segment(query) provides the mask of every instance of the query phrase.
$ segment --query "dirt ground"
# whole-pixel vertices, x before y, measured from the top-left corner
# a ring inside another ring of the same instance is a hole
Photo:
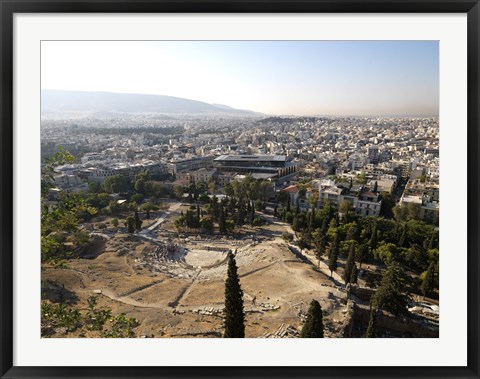
[[[67,261],[61,268],[44,265],[42,269],[42,280],[52,282],[64,287],[78,308],[86,310],[88,297],[97,292],[99,306],[109,306],[115,314],[122,313],[138,319],[141,324],[135,330],[136,336],[157,337],[221,337],[223,329],[224,284],[227,266],[225,257],[228,249],[236,250],[236,258],[241,286],[244,292],[244,308],[246,316],[246,337],[253,338],[295,337],[301,329],[311,299],[317,299],[323,308],[326,337],[339,337],[346,313],[346,295],[345,290],[312,263],[298,257],[281,237],[282,233],[290,230],[288,225],[269,218],[269,225],[257,228],[243,227],[234,237],[224,238],[218,236],[180,235],[174,241],[182,247],[173,260],[162,257],[158,252],[165,240],[176,234],[173,222],[183,208],[179,203],[170,205],[169,213],[156,215],[165,219],[156,229],[139,235],[129,235],[107,229],[101,236],[97,235],[95,244],[88,253],[89,259],[76,259]],[[153,225],[155,220],[151,220],[144,225]]]

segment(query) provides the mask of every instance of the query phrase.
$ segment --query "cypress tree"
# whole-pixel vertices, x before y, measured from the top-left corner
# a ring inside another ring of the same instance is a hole
[[[136,211],[135,209],[135,215],[134,213],[135,218],[134,219],[135,224],[135,228],[138,232],[139,231],[141,230],[142,220],[140,220],[137,209]]]
[[[435,267],[433,261],[428,267],[425,277],[421,285],[421,290],[423,294],[424,297],[430,295],[433,290],[434,286],[435,274]]]
[[[345,265],[343,278],[346,284],[350,283],[351,276],[353,268],[354,265],[355,267],[355,243],[353,242],[350,247],[350,248],[347,260]]]
[[[373,307],[372,307],[370,311],[370,316],[368,325],[365,337],[368,338],[375,338],[375,325],[377,309]]]
[[[250,224],[253,226],[254,221],[255,217],[255,207],[253,203],[252,203],[251,207],[250,220]]]
[[[375,181],[373,192],[376,193],[378,192],[378,183],[379,182]]]
[[[278,215],[277,213],[278,211],[278,206],[276,205],[275,204],[274,210],[274,214],[273,214],[276,219]]]
[[[337,266],[338,252],[335,248],[334,248],[330,250],[330,252],[328,264],[329,269],[331,273],[330,277],[332,277],[333,273],[337,269],[338,265]]]
[[[329,219],[327,216],[323,219],[322,226],[322,234],[325,235],[326,235],[327,230],[328,230]]]
[[[300,224],[298,215],[295,213],[293,218],[292,225],[292,229],[295,231],[299,231],[300,228]]]
[[[357,283],[358,271],[355,263],[354,263],[351,271],[350,282],[350,283],[355,284]]]
[[[314,210],[311,210],[313,211],[307,213],[308,219],[308,225],[307,227],[310,232],[311,232],[313,228],[314,218]]]
[[[402,231],[402,233],[399,240],[398,245],[399,247],[403,247],[405,243],[406,237],[406,224]]]
[[[356,259],[360,266],[359,267],[361,268],[367,257],[368,251],[368,246],[365,244],[361,244],[357,250],[356,255]]]
[[[312,300],[309,308],[306,321],[304,325],[300,334],[300,338],[324,338],[323,323],[323,313],[320,305],[317,300]]]
[[[290,212],[291,208],[291,204],[290,195],[288,195],[287,202],[286,211],[289,212]]]
[[[237,268],[234,256],[232,252],[229,252],[227,278],[225,284],[225,313],[224,328],[225,326],[224,338],[244,338],[245,336],[244,316],[243,305],[243,292],[241,288],[238,276]]]
[[[226,234],[227,230],[226,225],[226,219],[223,207],[221,205],[220,209],[219,224],[219,229],[220,233],[225,234]]]
[[[316,252],[317,258],[320,259],[323,255],[325,253],[326,239],[324,235],[321,235],[320,239],[319,240]]]
[[[375,223],[373,227],[372,233],[369,242],[371,249],[375,249],[377,246],[377,223]]]
[[[135,230],[135,220],[130,215],[127,219],[127,223],[128,233],[133,234]]]
[[[433,249],[435,246],[435,233],[433,232],[430,237],[428,245],[428,249]]]

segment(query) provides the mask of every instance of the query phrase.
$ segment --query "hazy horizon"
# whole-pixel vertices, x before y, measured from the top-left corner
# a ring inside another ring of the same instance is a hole
[[[267,115],[399,117],[438,117],[439,99],[439,54],[437,41],[162,41],[43,41],[41,52],[41,89],[171,96],[263,113]]]

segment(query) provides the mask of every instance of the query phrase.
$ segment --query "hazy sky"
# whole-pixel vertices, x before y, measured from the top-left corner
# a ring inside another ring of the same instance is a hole
[[[439,50],[437,41],[196,41],[147,42],[125,41],[43,41],[41,53],[41,77],[43,89],[56,89],[169,95],[273,114],[328,115],[438,115],[439,89]]]

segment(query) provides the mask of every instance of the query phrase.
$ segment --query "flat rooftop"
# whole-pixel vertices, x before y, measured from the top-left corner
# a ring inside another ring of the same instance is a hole
[[[257,162],[282,161],[286,161],[288,156],[284,155],[222,155],[215,159],[215,161],[246,161]]]

